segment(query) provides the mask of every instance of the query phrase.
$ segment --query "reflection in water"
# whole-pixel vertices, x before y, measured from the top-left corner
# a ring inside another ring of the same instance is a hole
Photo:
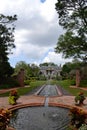
[[[46,85],[39,94],[39,95],[44,96],[58,96],[58,91],[57,93],[56,85]]]
[[[68,111],[70,110],[64,108],[52,107],[30,107],[26,108],[20,109],[15,112],[16,116],[15,118],[12,118],[10,122],[11,122],[11,126],[12,126],[17,130],[66,130],[67,124],[68,124],[70,120],[68,115]]]

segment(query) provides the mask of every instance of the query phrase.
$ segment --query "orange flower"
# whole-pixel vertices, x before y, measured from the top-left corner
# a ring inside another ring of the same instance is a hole
[[[11,90],[10,95],[12,96],[16,96],[17,94],[17,90],[15,89],[13,90]]]
[[[79,95],[83,95],[85,93],[83,92],[79,92]]]

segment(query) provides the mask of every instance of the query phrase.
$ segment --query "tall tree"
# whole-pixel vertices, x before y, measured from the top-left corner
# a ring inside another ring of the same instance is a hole
[[[33,64],[29,65],[31,64],[28,64],[24,61],[20,61],[16,64],[15,69],[15,74],[19,74],[17,73],[21,70],[19,69],[24,69],[25,73],[25,79],[30,79],[32,77],[38,77],[39,75],[38,76],[39,72],[39,67],[37,65]]]
[[[70,78],[72,72],[73,73],[74,72],[75,74],[76,69],[81,67],[82,66],[82,62],[81,62],[76,59],[75,58],[72,62],[68,62],[63,65],[61,75],[62,73],[63,78]]]
[[[21,61],[17,62],[17,63],[14,70],[16,71],[13,73],[17,75],[21,69],[24,69],[25,75],[25,80],[28,76],[28,72],[29,68],[28,64],[24,61]]]
[[[55,4],[57,13],[58,13],[59,23],[63,28],[64,30],[65,28],[66,32],[63,36],[62,34],[58,40],[57,45],[55,49],[56,52],[58,53],[63,52],[63,54],[65,58],[70,57],[76,57],[81,59],[87,61],[87,0],[57,0],[57,3]]]
[[[11,67],[8,61],[8,54],[12,52],[11,49],[15,47],[14,42],[14,35],[13,33],[15,28],[13,23],[14,23],[15,20],[17,20],[17,16],[16,15],[12,16],[6,16],[2,14],[0,14],[0,83],[1,83],[3,79],[7,77],[13,72]]]

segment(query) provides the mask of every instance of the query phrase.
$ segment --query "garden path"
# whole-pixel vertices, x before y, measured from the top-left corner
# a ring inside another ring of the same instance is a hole
[[[44,106],[45,104],[46,97],[42,96],[34,95],[29,95],[27,96],[20,96],[20,97],[17,102],[17,105],[9,105],[8,98],[9,97],[0,97],[0,108],[7,108],[12,110],[14,109],[30,106]],[[75,104],[74,98],[76,97],[72,96],[56,96],[52,97],[48,97],[48,106],[58,106],[62,107],[71,108],[71,107],[76,105]],[[84,100],[84,105],[79,108],[81,108],[85,110],[87,113],[87,97],[85,101]]]
[[[9,104],[8,99],[8,97],[0,97],[0,108],[16,109],[18,108],[30,106],[45,106],[46,98],[46,97],[34,94],[30,94],[32,95],[28,95],[20,96],[20,97],[17,101],[17,105],[13,105],[13,106]],[[62,95],[60,94],[59,96],[55,96],[49,97],[51,96],[47,97],[48,106],[59,106],[61,107],[72,108],[70,107],[75,106],[75,103],[74,99],[75,97],[71,95]],[[85,102],[84,100],[84,105],[80,107],[83,109],[87,112],[87,96]],[[9,89],[5,90],[0,90],[0,94],[3,93],[8,92],[6,91],[10,91],[13,89]]]

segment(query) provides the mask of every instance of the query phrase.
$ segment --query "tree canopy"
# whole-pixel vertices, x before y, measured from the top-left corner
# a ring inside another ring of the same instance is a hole
[[[20,61],[16,64],[15,69],[15,74],[19,74],[17,73],[21,70],[19,69],[24,69],[25,73],[25,79],[29,79],[33,77],[38,77],[39,71],[39,67],[37,65],[33,64],[29,65],[31,64],[28,64],[24,61]]]
[[[2,14],[0,14],[0,82],[6,77],[8,77],[13,71],[11,70],[13,70],[10,65],[8,61],[8,54],[12,52],[12,48],[16,47],[15,46],[14,43],[14,35],[13,33],[15,28],[14,24],[13,24],[16,19],[17,21],[17,17],[16,15],[12,16],[6,16]]]
[[[46,63],[42,63],[38,66],[42,67],[40,66],[56,66],[56,64],[52,62],[47,63],[49,62],[44,62]]]
[[[59,23],[63,28],[64,29],[66,30],[65,34],[60,36],[58,40],[57,45],[55,49],[56,52],[58,53],[63,52],[63,56],[66,58],[72,57],[76,57],[86,61],[87,59],[87,0],[57,0],[57,3],[55,4],[57,13],[58,13]]]
[[[6,56],[5,57],[11,52],[11,49],[15,47],[14,42],[14,34],[13,34],[15,27],[13,23],[16,19],[17,21],[17,16],[16,15],[12,16],[5,16],[1,14],[0,15],[0,50],[1,54],[5,53]],[[1,56],[0,58],[1,60]]]

